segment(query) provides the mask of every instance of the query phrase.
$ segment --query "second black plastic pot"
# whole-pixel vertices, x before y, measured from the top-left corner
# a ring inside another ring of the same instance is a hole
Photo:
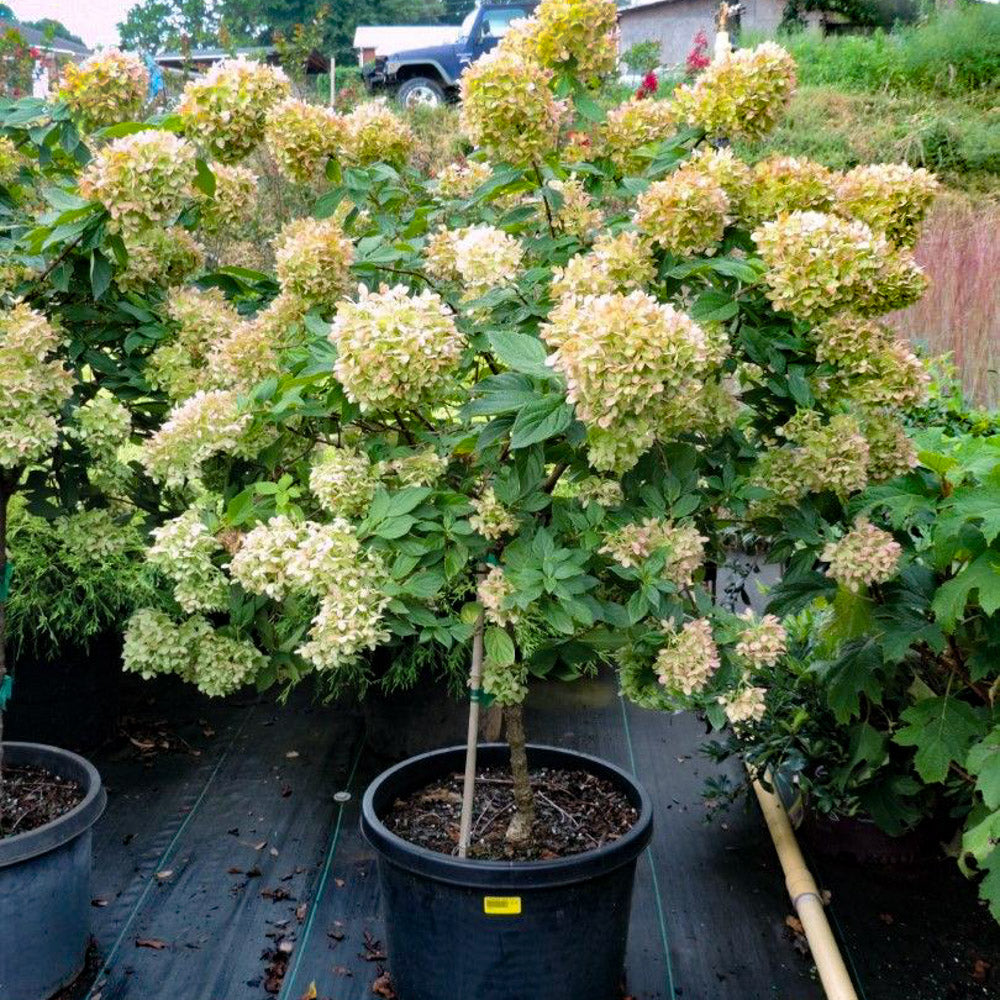
[[[644,789],[624,771],[595,757],[551,747],[533,746],[528,748],[529,766],[583,770],[616,783],[640,813],[636,824],[619,840],[593,851],[550,861],[526,862],[469,861],[423,849],[391,833],[381,820],[397,798],[464,767],[463,746],[416,756],[383,773],[369,786],[363,801],[362,832],[377,853],[390,971],[398,1000],[615,1000],[620,995],[636,861],[652,836],[652,807]],[[501,743],[479,747],[480,767],[508,767],[510,750]]]
[[[53,747],[30,743],[4,742],[4,760],[8,766],[34,765],[81,785],[85,798],[70,811],[37,829],[0,839],[0,997],[4,1000],[43,1000],[73,980],[83,968],[89,938],[92,825],[100,818],[107,801],[98,771],[81,756]]]

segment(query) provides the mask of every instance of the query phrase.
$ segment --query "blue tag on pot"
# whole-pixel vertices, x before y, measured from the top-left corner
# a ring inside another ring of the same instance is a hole
[[[6,674],[0,685],[0,712],[4,711],[12,695],[13,687],[13,678],[11,674]]]
[[[7,560],[2,574],[0,574],[0,603],[6,602],[9,596],[13,569],[13,563]]]

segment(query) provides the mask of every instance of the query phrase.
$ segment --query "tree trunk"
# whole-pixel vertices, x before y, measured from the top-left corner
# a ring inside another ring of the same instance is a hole
[[[514,796],[516,811],[506,833],[506,840],[513,845],[525,845],[531,842],[535,817],[534,796],[530,782],[526,751],[526,738],[523,717],[523,704],[512,704],[505,708],[507,740],[510,749]]]
[[[11,493],[10,485],[6,479],[0,476],[0,592],[1,594],[7,570],[7,522],[8,506]],[[6,616],[5,611],[6,597],[0,600],[0,685],[2,685],[7,674],[6,653]],[[3,712],[0,709],[0,793],[3,788]],[[0,820],[2,820],[2,811],[0,811]]]

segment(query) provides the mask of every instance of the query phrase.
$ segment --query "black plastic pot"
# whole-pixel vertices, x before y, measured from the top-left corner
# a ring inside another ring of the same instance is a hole
[[[396,799],[464,766],[464,746],[440,750],[410,759],[383,773],[367,788],[363,803],[361,830],[378,855],[381,896],[390,971],[399,1000],[614,1000],[620,995],[636,861],[652,836],[652,805],[644,790],[624,771],[597,758],[557,748],[529,746],[529,765],[584,770],[616,783],[640,813],[635,826],[618,841],[593,851],[546,862],[490,862],[463,860],[418,847],[391,833],[380,820]],[[488,744],[478,749],[481,767],[509,766],[509,750],[504,744]]]
[[[104,810],[107,798],[97,771],[88,761],[70,752],[45,745],[13,742],[3,744],[6,765],[37,765],[64,779],[76,780],[86,792],[83,801],[72,810],[45,826],[0,840],[0,996],[6,1000],[44,1000],[71,981],[82,971],[89,939],[91,854],[91,829]]]
[[[98,746],[114,734],[118,715],[121,677],[121,634],[107,634],[95,638],[87,649],[66,647],[54,661],[27,655],[13,657],[13,669],[15,677],[14,691],[5,716],[4,732],[10,739],[65,746],[86,751]]]

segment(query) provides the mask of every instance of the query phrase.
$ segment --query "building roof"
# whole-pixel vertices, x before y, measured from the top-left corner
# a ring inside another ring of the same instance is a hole
[[[179,51],[159,53],[153,57],[155,62],[161,66],[172,65],[182,65],[189,62],[194,63],[214,63],[232,57],[235,51],[236,55],[267,57],[276,51],[274,46],[258,46],[238,49],[233,51],[220,49],[193,49],[185,51]]]
[[[619,19],[632,13],[651,8],[661,6],[665,6],[676,2],[676,0],[635,0],[630,5],[619,9]],[[713,8],[717,5],[711,0],[710,4]]]
[[[49,38],[45,32],[8,20],[0,19],[0,32],[5,33],[15,29],[21,36],[26,44],[44,51],[83,57],[91,55],[93,51],[82,44],[57,36]]]
[[[377,26],[359,25],[355,32],[353,45],[354,49],[374,49],[376,54],[388,55],[399,51],[453,42],[457,39],[460,29],[459,25],[393,25]]]

